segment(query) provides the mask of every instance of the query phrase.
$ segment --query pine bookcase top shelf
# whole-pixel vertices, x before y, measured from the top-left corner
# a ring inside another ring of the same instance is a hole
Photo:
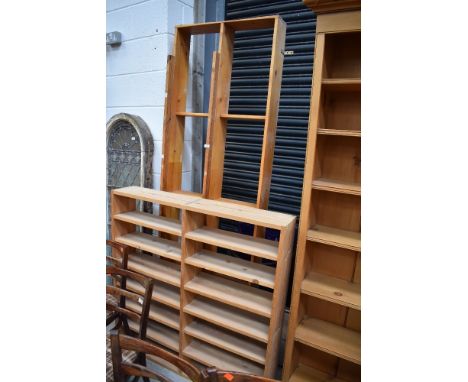
[[[143,187],[132,186],[111,191],[115,195],[176,208],[200,213],[217,217],[230,219],[274,229],[281,229],[286,227],[295,220],[295,216],[261,209],[242,204],[227,202],[220,200],[213,200],[205,199],[197,194],[179,193],[162,191],[143,188]]]

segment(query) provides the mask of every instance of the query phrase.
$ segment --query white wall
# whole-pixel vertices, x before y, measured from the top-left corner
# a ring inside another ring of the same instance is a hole
[[[160,186],[161,152],[162,148],[162,132],[164,108],[166,65],[167,55],[171,53],[174,33],[174,26],[178,24],[193,23],[193,14],[194,0],[107,0],[107,19],[106,32],[118,31],[122,33],[122,44],[118,47],[113,48],[108,46],[106,56],[107,74],[106,78],[107,98],[107,120],[117,113],[124,112],[140,116],[148,125],[153,135],[155,150],[153,164],[153,187],[158,190]],[[183,189],[191,190],[191,129],[188,125],[185,133],[183,180]]]

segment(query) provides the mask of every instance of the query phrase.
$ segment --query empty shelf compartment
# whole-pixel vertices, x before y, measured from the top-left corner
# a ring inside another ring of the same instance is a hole
[[[175,330],[179,330],[179,313],[175,310],[168,307],[159,303],[153,302],[150,304],[149,319],[151,320],[165,325]],[[131,310],[138,313],[141,313],[142,306],[134,301],[128,300],[126,302],[126,306]]]
[[[237,233],[212,228],[202,227],[189,232],[185,236],[186,238],[200,242],[217,246],[255,256],[276,261],[278,254],[278,243],[273,241],[249,236]]]
[[[295,370],[291,376],[288,382],[345,382],[344,380],[331,376],[323,372],[302,364],[300,364]]]
[[[269,288],[274,288],[275,268],[261,264],[227,255],[206,250],[201,250],[201,251],[185,259],[185,263],[200,268],[225,275]]]
[[[243,284],[224,278],[202,272],[200,272],[196,277],[185,284],[185,290],[245,310],[267,317],[271,317],[272,301],[273,293]]]
[[[157,280],[179,287],[180,285],[180,264],[169,262],[169,261],[152,256],[143,254],[129,254],[128,263],[128,269],[138,273],[142,274],[155,280]]]
[[[178,242],[160,238],[144,233],[134,232],[116,238],[115,241],[128,246],[145,251],[180,262],[181,260],[181,250],[180,245]]]
[[[266,345],[228,331],[222,328],[211,325],[201,321],[194,321],[185,328],[185,333],[195,338],[245,358],[261,364],[265,364]]]
[[[138,211],[130,211],[128,212],[120,213],[113,216],[114,219],[134,224],[140,226],[174,235],[181,236],[181,224],[177,220]]]
[[[214,366],[222,370],[237,371],[259,375],[263,375],[263,368],[255,363],[232,354],[197,340],[193,340],[183,351],[183,355],[188,357],[207,366]]]
[[[155,282],[153,287],[152,300],[163,304],[171,307],[178,310],[180,309],[180,292],[179,288],[163,283],[159,282]],[[144,288],[137,282],[128,278],[127,283],[127,288],[132,291],[140,293],[144,293]]]
[[[172,350],[178,352],[179,348],[179,335],[178,331],[169,328],[163,325],[158,324],[154,322],[149,321],[147,327],[147,338]],[[133,321],[129,321],[129,327],[133,330],[138,332],[139,328],[139,324]]]
[[[308,230],[307,235],[307,239],[314,242],[330,245],[338,247],[355,251],[361,251],[361,233],[357,232],[348,231],[320,225],[317,225]]]
[[[296,340],[304,344],[325,352],[336,356],[360,365],[361,351],[361,337],[360,333],[338,325],[314,318],[307,318],[297,327],[295,335]]]
[[[269,324],[266,318],[259,317],[247,312],[213,301],[197,297],[184,307],[184,312],[212,323],[265,343],[268,341],[268,336]]]
[[[354,309],[359,310],[361,309],[361,299],[360,284],[350,282],[315,272],[310,272],[302,282],[301,287],[302,293]]]

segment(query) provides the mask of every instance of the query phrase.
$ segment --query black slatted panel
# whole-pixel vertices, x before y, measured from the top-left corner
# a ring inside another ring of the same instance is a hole
[[[301,199],[310,99],[315,33],[315,15],[299,0],[225,0],[226,20],[279,14],[287,24],[286,51],[293,51],[294,55],[286,55],[284,60],[282,85],[269,207],[270,210],[299,215]],[[272,29],[263,31],[236,32],[235,41],[230,100],[230,113],[241,114],[265,114],[265,108],[271,51]],[[229,121],[226,146],[223,191],[223,197],[255,202],[258,185],[259,166],[262,146],[263,124],[241,121]]]

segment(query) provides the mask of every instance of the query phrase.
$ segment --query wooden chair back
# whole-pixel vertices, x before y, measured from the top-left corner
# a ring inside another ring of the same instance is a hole
[[[106,266],[106,275],[110,276],[115,280],[119,280],[111,285],[106,285],[106,293],[116,297],[118,304],[112,304],[106,301],[106,309],[117,314],[117,323],[113,329],[119,329],[122,325],[126,333],[131,333],[128,321],[129,319],[139,323],[139,327],[137,335],[140,339],[146,338],[147,324],[153,289],[153,280],[144,276],[120,267],[113,265]],[[134,280],[142,286],[143,290],[143,294],[136,293],[127,289],[127,279]],[[132,300],[141,306],[141,312],[138,313],[126,307],[126,300]],[[126,266],[124,263],[127,259],[122,258],[122,266]]]
[[[157,372],[139,364],[126,362],[122,360],[122,351],[127,350],[154,356],[162,359],[177,367],[183,373],[193,382],[204,382],[206,379],[202,373],[193,365],[179,357],[161,348],[146,341],[128,336],[123,334],[119,334],[115,329],[110,333],[111,339],[112,358],[115,382],[124,382],[126,377],[132,376],[137,377],[150,378],[165,382],[171,382],[167,377]]]

